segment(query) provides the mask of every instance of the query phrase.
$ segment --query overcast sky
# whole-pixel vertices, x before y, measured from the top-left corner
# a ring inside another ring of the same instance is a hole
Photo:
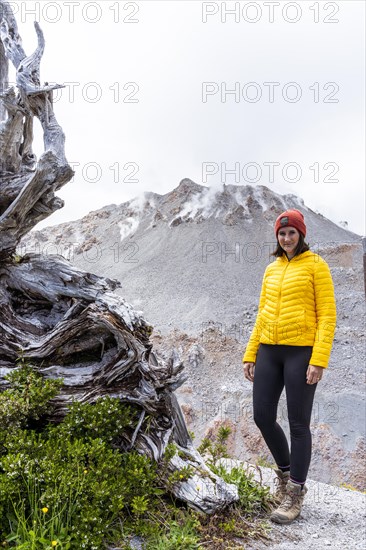
[[[46,49],[41,65],[41,81],[69,84],[55,95],[55,114],[66,135],[66,154],[70,163],[75,163],[76,177],[58,193],[66,202],[65,207],[36,228],[79,218],[110,203],[119,204],[145,191],[168,193],[185,177],[207,186],[218,186],[223,183],[265,185],[280,193],[293,193],[303,198],[306,204],[337,223],[346,219],[352,231],[365,235],[365,117],[364,106],[365,84],[365,1],[230,2],[168,1],[27,1],[12,2],[27,55],[34,50],[36,43],[33,21],[38,20],[45,35]],[[35,148],[38,154],[43,150],[40,138]]]

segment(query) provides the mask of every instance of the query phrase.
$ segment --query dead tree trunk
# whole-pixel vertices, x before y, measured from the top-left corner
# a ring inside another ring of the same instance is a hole
[[[74,176],[66,159],[64,134],[54,115],[52,93],[59,85],[49,86],[40,84],[40,63],[44,48],[44,37],[39,25],[35,23],[38,45],[34,53],[28,57],[24,52],[14,16],[8,2],[0,0],[0,148],[1,152],[0,201],[0,389],[6,389],[5,375],[15,367],[20,354],[29,361],[46,377],[64,377],[64,388],[56,400],[52,421],[61,421],[72,399],[92,403],[102,396],[112,396],[134,405],[140,410],[140,420],[133,432],[121,434],[121,445],[124,450],[134,448],[159,461],[170,441],[175,441],[181,452],[172,459],[169,465],[171,470],[190,464],[196,473],[186,481],[176,484],[173,493],[194,508],[211,513],[238,499],[236,487],[228,484],[209,470],[193,446],[179,405],[173,392],[183,382],[182,373],[183,366],[173,349],[169,360],[163,360],[154,353],[149,339],[152,328],[131,306],[113,292],[120,283],[88,273],[77,271],[64,258],[29,254],[19,259],[14,251],[21,238],[39,222],[64,205],[55,193]],[[34,116],[40,120],[44,139],[44,152],[37,162],[32,150]],[[16,70],[16,90],[8,85],[8,64],[11,60]]]

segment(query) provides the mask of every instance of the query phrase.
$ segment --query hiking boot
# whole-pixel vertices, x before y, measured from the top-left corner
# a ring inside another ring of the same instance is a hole
[[[300,515],[301,510],[304,497],[308,490],[305,484],[302,490],[300,485],[289,480],[287,484],[285,497],[279,507],[273,511],[269,518],[276,523],[285,524],[289,524]]]
[[[279,469],[275,469],[276,475],[277,476],[274,480],[275,487],[275,491],[273,495],[273,498],[276,504],[280,504],[285,496],[286,494],[286,488],[290,475],[290,471],[283,472],[283,471]]]

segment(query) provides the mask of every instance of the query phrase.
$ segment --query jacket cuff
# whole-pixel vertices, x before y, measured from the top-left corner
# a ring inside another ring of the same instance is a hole
[[[318,359],[320,358],[314,358],[314,360],[311,356],[309,363],[311,365],[320,367],[324,368],[328,368],[328,365],[329,361],[325,362],[321,360]]]
[[[245,353],[242,359],[242,363],[249,362],[255,363],[256,359],[256,355],[254,355],[251,353]]]

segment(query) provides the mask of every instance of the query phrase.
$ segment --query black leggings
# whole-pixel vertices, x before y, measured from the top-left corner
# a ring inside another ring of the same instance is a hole
[[[317,384],[306,384],[306,373],[312,353],[312,346],[293,346],[260,344],[257,355],[254,372],[253,399],[254,421],[260,430],[277,466],[285,467],[290,465],[290,475],[292,479],[301,483],[305,482],[310,464],[312,440],[310,429],[310,423],[314,396]],[[286,435],[276,420],[278,404],[284,385],[286,390],[287,408],[291,440],[291,457]]]

